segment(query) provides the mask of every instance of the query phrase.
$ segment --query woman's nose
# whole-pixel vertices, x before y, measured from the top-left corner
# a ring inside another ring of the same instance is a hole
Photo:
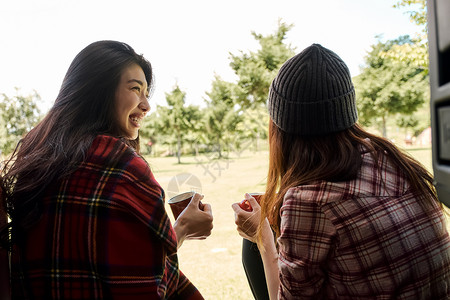
[[[150,105],[147,97],[143,97],[143,98],[139,105],[139,108],[145,112],[149,112],[150,110]]]

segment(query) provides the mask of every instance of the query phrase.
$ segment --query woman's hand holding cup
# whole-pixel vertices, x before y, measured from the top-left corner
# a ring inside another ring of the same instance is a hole
[[[210,204],[205,204],[200,201],[205,197],[194,192],[188,203],[186,199],[187,206],[177,217],[173,210],[176,220],[173,226],[177,235],[178,246],[179,248],[185,239],[206,239],[211,233],[213,226],[213,217]],[[170,199],[169,204],[172,208],[172,204]]]
[[[238,203],[233,203],[232,207],[235,213],[235,223],[237,226],[237,230],[240,235],[244,238],[252,242],[256,242],[256,235],[261,216],[261,208],[258,202],[254,197],[247,193],[246,192],[244,200]]]

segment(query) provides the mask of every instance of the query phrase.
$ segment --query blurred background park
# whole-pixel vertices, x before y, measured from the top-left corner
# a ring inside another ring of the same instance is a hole
[[[236,232],[231,204],[241,200],[245,192],[264,192],[268,161],[267,131],[268,121],[266,101],[270,84],[282,63],[313,42],[321,43],[337,53],[348,63],[356,89],[359,123],[370,130],[391,140],[421,162],[432,172],[429,100],[428,50],[425,0],[332,1],[312,7],[309,1],[227,1],[227,5],[218,1],[166,1],[163,10],[167,20],[158,25],[154,20],[159,12],[151,9],[155,1],[129,1],[124,5],[117,2],[87,1],[29,1],[19,0],[8,6],[0,4],[0,34],[4,36],[0,59],[0,147],[2,159],[9,155],[17,143],[45,114],[51,106],[68,65],[78,51],[94,40],[103,39],[123,40],[142,53],[155,65],[156,83],[151,101],[152,112],[144,121],[140,132],[141,152],[150,164],[156,178],[166,191],[168,198],[179,192],[194,190],[205,194],[205,202],[211,203],[215,217],[213,235],[205,241],[187,241],[180,251],[180,267],[208,299],[252,299],[241,263],[241,239]],[[158,52],[142,52],[145,47],[162,48],[170,57],[160,57]],[[193,22],[195,31],[183,36],[184,22]],[[37,11],[31,23],[22,11],[33,14],[33,9]],[[99,23],[101,14],[109,15],[107,24]],[[208,61],[218,69],[206,69],[203,64]],[[203,54],[203,45],[217,56]],[[316,21],[308,25],[301,22],[311,17]],[[33,56],[33,50],[41,51],[43,57]],[[49,32],[34,32],[33,25]],[[255,14],[267,22],[257,24]],[[111,14],[113,5],[122,8]],[[222,30],[234,24],[234,31]],[[27,40],[27,49],[22,48],[23,39]],[[11,36],[18,36],[21,41],[14,42]],[[67,25],[65,19],[78,25]],[[178,69],[187,69],[184,73],[177,73]],[[254,23],[262,27],[243,25]],[[218,45],[217,36],[224,41]]]

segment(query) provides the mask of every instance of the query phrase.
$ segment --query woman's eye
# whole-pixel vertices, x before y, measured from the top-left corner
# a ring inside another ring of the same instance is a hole
[[[141,91],[141,88],[136,86],[136,87],[131,88],[139,92]]]

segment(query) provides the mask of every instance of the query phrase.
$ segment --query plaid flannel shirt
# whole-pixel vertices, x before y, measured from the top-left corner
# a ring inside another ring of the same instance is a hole
[[[408,182],[397,167],[389,163],[385,155],[376,163],[369,153],[362,153],[363,163],[357,179],[345,182],[319,182],[290,189],[285,196],[280,212],[281,216],[281,234],[278,240],[280,280],[279,299],[450,299],[450,241],[441,209],[438,204],[434,202],[432,209],[425,209],[410,191]]]
[[[70,177],[52,184],[48,187],[42,203],[43,212],[42,219],[25,235],[13,254],[13,299],[203,299],[199,292],[178,269],[176,236],[164,207],[164,192],[153,176],[146,162],[131,149],[118,139],[107,136],[98,136],[94,141],[88,153],[87,158]]]

